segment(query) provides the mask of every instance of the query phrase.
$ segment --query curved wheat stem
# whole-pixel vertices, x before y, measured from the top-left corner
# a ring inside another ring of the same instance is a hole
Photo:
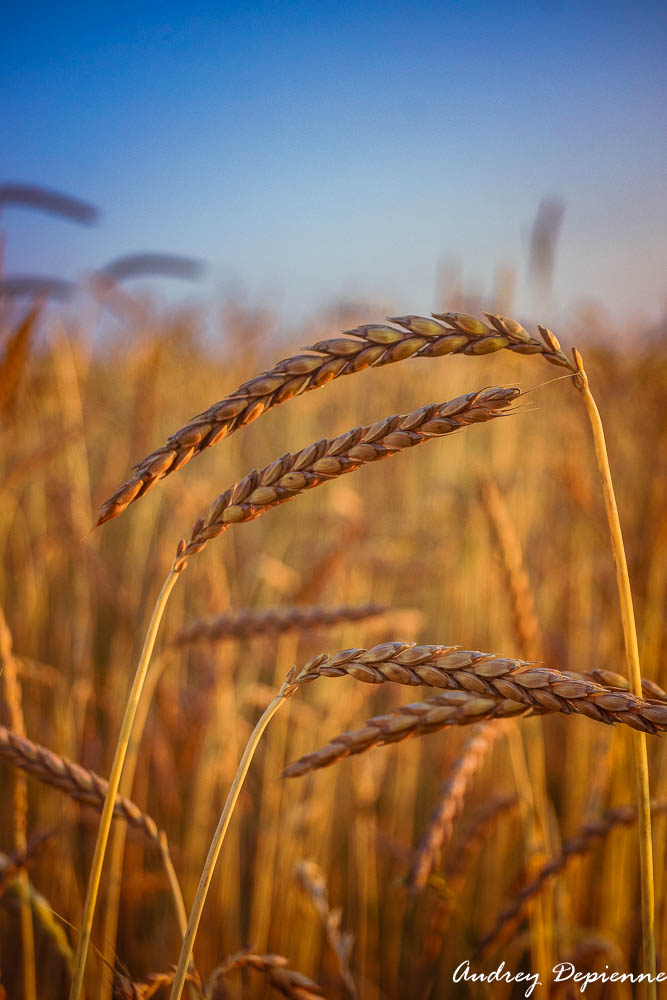
[[[609,462],[603,425],[597,405],[591,391],[581,355],[575,348],[573,354],[576,371],[573,383],[582,396],[590,422],[614,557],[624,639],[626,663],[632,691],[638,696],[642,694],[642,680],[632,594],[622,533]],[[641,734],[635,734],[632,744],[639,814],[638,819],[641,887],[643,967],[653,980],[643,986],[643,996],[650,998],[657,997],[655,983],[656,963],[654,867],[653,860],[648,759],[646,740]]]
[[[142,460],[135,468],[134,473],[100,508],[96,526],[114,518],[146,493],[161,479],[180,469],[194,457],[278,405],[296,396],[325,385],[331,380],[372,367],[379,367],[412,357],[435,357],[451,354],[483,355],[504,349],[521,354],[539,354],[552,363],[575,371],[553,334],[544,327],[539,327],[542,339],[533,338],[514,320],[487,314],[488,324],[465,314],[449,312],[431,319],[415,316],[398,317],[390,320],[397,325],[369,324],[346,332],[346,337],[323,340],[305,349],[314,353],[294,355],[277,363],[273,368],[244,383],[228,396],[193,418],[171,436],[166,443]]]

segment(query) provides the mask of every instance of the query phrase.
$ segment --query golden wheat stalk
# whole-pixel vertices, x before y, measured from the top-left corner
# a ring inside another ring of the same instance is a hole
[[[245,639],[261,635],[270,636],[289,631],[307,631],[336,625],[347,622],[356,622],[385,614],[389,608],[382,605],[369,604],[356,606],[324,607],[298,607],[250,610],[244,610],[234,614],[223,615],[207,620],[200,620],[193,622],[180,631],[170,640],[169,645],[179,647],[201,641],[212,643],[230,639]]]
[[[608,811],[598,821],[590,822],[581,827],[574,835],[563,842],[559,851],[543,865],[535,875],[519,889],[512,901],[498,916],[491,930],[482,937],[476,946],[475,958],[479,959],[485,956],[503,933],[505,940],[519,924],[529,903],[560,875],[567,866],[577,857],[583,856],[592,849],[596,842],[603,840],[611,831],[619,826],[632,826],[637,820],[638,813],[637,808],[629,806],[621,806]],[[651,811],[654,816],[667,813],[667,799],[651,802]]]
[[[635,695],[640,696],[643,690],[640,660],[632,593],[620,520],[616,501],[602,420],[579,352],[574,347],[573,356],[576,373],[572,381],[575,388],[582,396],[590,423],[614,558],[624,640],[626,664],[631,688]],[[632,747],[638,808],[638,832],[640,863],[643,967],[651,979],[642,986],[642,995],[650,1000],[658,997],[655,984],[656,962],[654,861],[651,826],[650,789],[647,743],[641,734],[633,734]]]
[[[313,353],[294,355],[277,363],[274,367],[238,387],[235,391],[193,418],[171,436],[166,443],[138,463],[133,474],[100,508],[96,526],[114,518],[149,491],[158,481],[181,468],[194,457],[279,404],[308,391],[319,388],[334,379],[372,367],[380,367],[412,357],[437,357],[450,354],[482,355],[505,349],[521,354],[539,354],[552,363],[575,371],[552,332],[540,326],[541,340],[532,337],[514,320],[487,314],[488,324],[465,314],[449,312],[431,319],[415,316],[392,318],[396,326],[371,323],[346,332],[346,337],[323,340],[305,349]]]
[[[288,453],[261,471],[256,470],[217,498],[206,513],[194,526],[189,540],[179,542],[174,560],[155,603],[126,705],[114,756],[89,879],[75,964],[70,1000],[80,1000],[85,966],[115,799],[117,795],[134,722],[159,628],[171,591],[191,556],[203,550],[209,540],[220,535],[234,523],[251,520],[307,490],[378,460],[471,424],[488,421],[501,415],[520,394],[517,388],[494,387],[465,395],[448,402],[424,407],[409,414],[389,417],[371,426],[357,428],[332,440],[322,440],[294,454]],[[233,806],[231,802],[229,815],[225,806],[200,882],[171,994],[175,1000],[181,995],[190,954],[209,882],[208,864],[213,868]],[[270,707],[255,728],[257,742],[274,709]],[[244,768],[249,766],[256,742],[250,749]]]
[[[71,972],[73,967],[73,953],[66,935],[49,902],[35,887],[29,880],[27,886],[27,895],[33,916],[44,936],[49,939],[66,964],[67,969]],[[15,877],[17,873],[25,863],[27,851],[22,857],[10,856],[0,853],[0,897],[5,891],[9,894],[14,890],[20,901],[22,890]]]
[[[13,650],[13,640],[3,611],[0,607],[0,673],[2,677],[10,726],[22,737],[26,736],[22,703],[22,691]],[[29,883],[27,871],[21,869],[17,875],[21,934],[23,985],[25,1000],[36,1000],[37,994],[34,929],[29,897]],[[24,774],[15,774],[13,778],[12,799],[12,821],[14,846],[19,851],[25,851],[27,843],[28,799],[27,782]]]
[[[426,997],[431,995],[436,971],[451,918],[456,909],[460,908],[466,883],[469,877],[468,868],[476,854],[480,851],[493,831],[497,829],[500,818],[517,808],[520,803],[516,796],[508,796],[492,800],[478,812],[459,834],[457,842],[448,858],[442,874],[432,872],[428,880],[428,885],[436,895],[435,905],[429,917],[427,926],[422,937],[422,947],[415,974],[420,985],[416,990],[417,995]]]

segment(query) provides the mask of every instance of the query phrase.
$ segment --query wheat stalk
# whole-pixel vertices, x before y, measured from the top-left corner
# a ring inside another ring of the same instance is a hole
[[[525,568],[519,539],[514,524],[495,481],[491,479],[483,479],[480,484],[480,492],[483,506],[493,532],[502,560],[507,589],[509,594],[514,627],[521,655],[529,659],[535,659],[540,655],[541,643],[539,623],[535,609],[531,584]]]
[[[430,319],[414,316],[397,317],[391,320],[396,326],[369,324],[346,332],[346,337],[323,340],[305,349],[314,353],[294,355],[277,363],[273,368],[242,384],[235,391],[193,418],[171,436],[166,443],[139,462],[132,475],[100,508],[96,526],[114,518],[149,491],[158,481],[181,468],[194,457],[279,404],[306,392],[323,386],[334,379],[372,367],[380,367],[411,357],[437,357],[449,354],[482,355],[505,349],[521,354],[540,354],[551,363],[575,370],[552,332],[540,326],[541,340],[532,337],[514,320],[487,314],[488,324],[465,314],[449,312]]]
[[[205,993],[206,1000],[224,1000],[227,994],[222,980],[234,970],[249,969],[259,972],[266,976],[271,986],[291,1000],[314,1000],[323,996],[322,990],[317,983],[302,974],[288,968],[288,960],[282,956],[273,954],[260,955],[244,950],[228,958],[212,972],[207,983]]]
[[[235,614],[221,615],[209,620],[198,620],[187,626],[174,636],[169,645],[180,647],[197,641],[217,642],[229,639],[245,639],[260,635],[273,635],[291,630],[305,631],[379,616],[387,613],[388,607],[375,604],[356,606],[324,607],[298,607],[251,610],[244,610]]]
[[[174,565],[175,572],[181,572],[186,566],[188,557],[203,550],[209,540],[219,536],[233,524],[253,520],[275,506],[289,501],[300,494],[323,483],[354,471],[364,465],[386,458],[436,437],[443,436],[468,425],[493,419],[501,414],[520,394],[517,388],[494,387],[460,396],[453,400],[424,407],[410,413],[391,416],[372,425],[355,428],[333,439],[323,439],[295,453],[288,453],[261,470],[255,470],[216,499],[204,517],[195,524],[189,541],[180,546]]]
[[[623,631],[626,663],[631,689],[639,697],[643,689],[633,600],[626,555],[601,417],[594,397],[590,389],[588,377],[580,353],[574,347],[573,356],[576,373],[572,381],[575,388],[582,396],[590,423],[603,496],[615,566]],[[658,996],[655,985],[656,963],[654,864],[651,826],[650,789],[647,744],[643,735],[633,734],[632,747],[638,808],[638,832],[640,863],[643,968],[652,979],[642,987],[642,995],[652,1000]]]
[[[18,736],[25,737],[25,727],[22,703],[22,690],[13,649],[12,637],[2,608],[0,608],[0,672],[2,676],[10,726],[16,731]],[[37,1000],[34,928],[29,898],[29,883],[27,871],[21,869],[17,875],[20,917],[23,983],[25,1000]],[[14,845],[18,851],[25,851],[27,844],[28,797],[25,774],[14,774],[12,792],[12,821]]]
[[[621,806],[608,811],[600,820],[585,824],[571,837],[564,841],[559,851],[542,866],[533,878],[522,886],[512,901],[499,915],[491,930],[480,939],[475,950],[475,959],[483,958],[504,930],[507,934],[518,925],[529,902],[543,891],[572,861],[575,857],[584,855],[591,850],[595,842],[602,840],[614,829],[619,826],[630,826],[637,821],[638,812],[635,807]],[[655,816],[667,812],[667,800],[651,802],[651,811]]]
[[[70,1000],[80,1000],[85,965],[113,810],[135,718],[157,634],[171,591],[191,556],[203,550],[210,539],[220,535],[234,523],[251,520],[307,490],[365,465],[471,424],[490,420],[501,414],[519,394],[519,389],[495,387],[468,394],[448,402],[424,407],[409,414],[389,417],[371,426],[357,428],[332,440],[320,441],[294,454],[288,453],[261,471],[256,470],[217,498],[206,513],[194,526],[189,541],[179,541],[174,560],[155,603],[128,698],[115,751],[88,884]],[[187,933],[171,995],[176,1000],[181,995],[194,934]],[[208,875],[200,880],[201,897],[196,896],[193,910],[202,905],[208,888]],[[257,741],[275,708],[270,707],[256,728]],[[223,837],[229,818],[225,809],[214,838]],[[213,866],[220,847],[212,845],[209,857]],[[190,913],[195,934],[201,912],[195,917]],[[249,766],[254,746],[250,750],[245,767]]]

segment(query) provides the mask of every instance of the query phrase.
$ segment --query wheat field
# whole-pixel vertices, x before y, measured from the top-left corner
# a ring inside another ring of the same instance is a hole
[[[652,808],[657,966],[667,962],[666,872],[667,760],[659,732],[667,727],[667,423],[666,330],[618,329],[602,310],[581,311],[554,334],[486,320],[487,334],[453,312],[466,302],[436,303],[449,328],[410,317],[387,323],[392,305],[332,307],[297,329],[270,311],[228,301],[213,336],[198,313],[138,298],[109,283],[76,311],[23,300],[4,301],[0,350],[2,577],[0,583],[0,982],[8,998],[68,996],[103,802],[130,686],[160,585],[172,573],[177,583],[162,617],[127,758],[97,902],[85,977],[86,997],[167,997],[211,838],[253,727],[280,689],[285,703],[259,741],[225,833],[197,932],[186,995],[394,998],[523,997],[526,984],[454,981],[461,963],[546,975],[558,961],[584,969],[644,969],[633,737],[647,747]],[[633,590],[643,685],[641,696],[628,679],[614,561],[586,409],[573,383],[572,345],[579,346],[603,418]],[[589,985],[586,997],[633,998],[631,982]],[[580,996],[574,983],[543,986],[540,996]]]

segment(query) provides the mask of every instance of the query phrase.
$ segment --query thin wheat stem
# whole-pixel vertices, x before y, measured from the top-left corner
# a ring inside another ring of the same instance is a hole
[[[265,729],[270,721],[289,695],[287,685],[284,685],[266,709],[257,723],[249,739],[234,778],[209,849],[190,914],[170,995],[170,1000],[180,1000],[186,979],[194,942],[217,860],[239,795],[255,752]]]
[[[573,382],[583,398],[591,425],[598,468],[600,475],[614,558],[621,611],[627,667],[633,694],[642,693],[642,681],[632,595],[622,533],[609,462],[603,425],[597,405],[591,391],[580,353],[574,348],[573,353],[577,370]],[[643,970],[656,979],[655,908],[648,758],[645,734],[634,732],[632,742],[637,794],[640,865],[643,956]],[[644,996],[652,1000],[657,996],[655,982],[644,983]]]
[[[81,1000],[86,961],[91,936],[93,919],[100,885],[103,866],[115,805],[134,720],[150,660],[163,614],[170,594],[179,576],[178,572],[172,568],[166,578],[155,604],[126,706],[113,762],[98,832],[93,861],[88,883],[80,933],[75,958],[74,971],[69,1000]]]

